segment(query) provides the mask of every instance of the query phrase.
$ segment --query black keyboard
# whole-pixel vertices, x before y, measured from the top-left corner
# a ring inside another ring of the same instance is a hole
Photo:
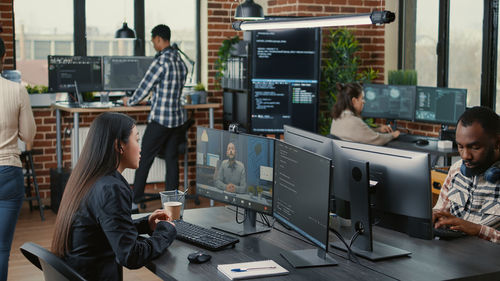
[[[424,136],[420,135],[404,134],[402,133],[396,140],[404,142],[413,143],[420,139],[426,140],[429,141],[436,141],[439,139],[432,137]]]
[[[206,228],[181,220],[174,221],[176,226],[177,234],[176,239],[210,250],[214,251],[221,250],[227,247],[232,246],[240,241],[239,239],[218,231],[211,229]]]
[[[433,228],[433,231],[434,235],[439,237],[444,240],[457,238],[467,236],[465,235],[468,235],[463,232],[458,230],[454,230],[444,227],[440,228]]]

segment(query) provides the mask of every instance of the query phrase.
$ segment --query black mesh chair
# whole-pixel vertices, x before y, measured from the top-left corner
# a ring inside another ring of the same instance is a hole
[[[40,197],[38,184],[34,167],[33,156],[33,151],[31,150],[22,152],[20,157],[25,166],[24,169],[24,175],[26,179],[25,192],[25,201],[29,202],[30,211],[34,210],[33,209],[33,205],[32,201],[36,199],[39,208],[41,220],[44,221],[44,207]],[[33,188],[34,194],[32,194],[32,186]]]
[[[178,154],[184,154],[184,190],[187,190],[188,186],[188,142],[187,133],[189,129],[195,122],[193,119],[188,119],[184,125],[180,128],[180,132],[178,134]],[[159,193],[144,193],[144,198],[139,202],[142,209],[146,208],[145,203],[151,201],[160,199]],[[194,199],[196,205],[201,204],[197,195],[192,195],[186,194],[185,199]],[[164,148],[159,151],[157,157],[163,159],[164,159],[165,152]]]
[[[37,244],[30,242],[25,242],[20,248],[23,255],[34,265],[42,271],[44,276],[44,280],[57,281],[85,281],[85,279],[61,259],[49,251]]]

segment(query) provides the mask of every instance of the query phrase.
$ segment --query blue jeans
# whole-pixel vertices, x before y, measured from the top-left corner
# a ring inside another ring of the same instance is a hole
[[[0,166],[0,281],[7,280],[8,264],[9,258],[15,227],[24,197],[24,179],[22,170],[20,167],[8,166]]]

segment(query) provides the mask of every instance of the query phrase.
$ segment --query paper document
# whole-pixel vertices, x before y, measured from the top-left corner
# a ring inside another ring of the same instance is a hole
[[[226,264],[222,264],[217,266],[218,270],[225,274],[229,279],[234,280],[250,278],[269,276],[278,275],[283,275],[288,274],[287,270],[272,260],[263,260],[265,261],[246,262],[242,263]]]

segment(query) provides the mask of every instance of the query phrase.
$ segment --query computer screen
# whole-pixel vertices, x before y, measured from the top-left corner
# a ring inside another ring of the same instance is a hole
[[[137,88],[154,59],[153,57],[129,56],[103,56],[103,89],[108,91],[121,90],[123,91],[128,90],[132,91]]]
[[[312,242],[326,253],[328,246],[329,222],[329,202],[331,178],[331,160],[322,156],[284,142],[276,141],[275,148],[274,184],[273,201],[273,216],[279,221],[297,232]]]
[[[316,131],[317,124],[320,66],[321,29],[317,28],[307,29],[269,30],[253,31],[251,49],[251,102],[250,106],[251,120],[251,132],[262,133],[282,133],[284,124],[292,125],[310,131]]]
[[[214,200],[244,208],[253,211],[271,215],[272,211],[273,176],[274,139],[244,134],[236,134],[221,130],[197,127],[197,171],[197,194]]]
[[[412,121],[414,117],[415,104],[416,86],[396,85],[368,84],[364,84],[363,86],[365,97],[365,104],[361,116],[366,117],[381,118],[399,120],[408,120]]]
[[[432,216],[431,205],[432,199],[430,173],[430,159],[428,153],[409,151],[372,145],[336,140],[332,140],[334,148],[333,157],[334,172],[333,181],[334,197],[350,202],[349,177],[350,173],[347,161],[352,160],[365,161],[369,163],[370,180],[377,183],[374,189],[372,201],[376,217],[380,220],[378,224],[414,236],[428,239],[432,239],[432,227],[431,220]]]
[[[467,89],[442,88],[430,87],[417,87],[415,121],[437,123],[449,125],[455,125],[463,112],[465,111],[467,103]]]
[[[94,56],[48,56],[49,82],[49,92],[75,92],[75,81],[77,84],[80,92],[93,91],[98,91],[102,90],[102,57]]]

